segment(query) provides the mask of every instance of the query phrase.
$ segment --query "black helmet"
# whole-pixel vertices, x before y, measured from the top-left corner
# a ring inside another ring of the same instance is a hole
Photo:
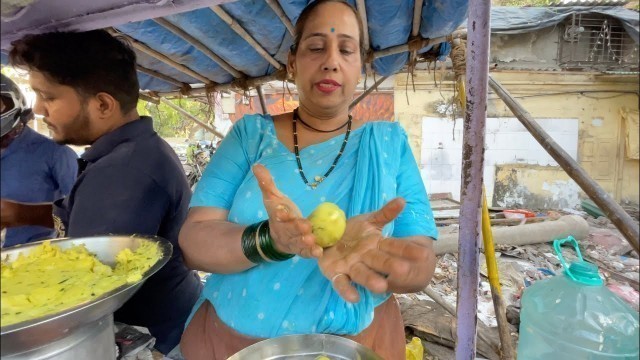
[[[0,136],[3,136],[9,132],[21,122],[29,121],[32,115],[32,110],[27,105],[26,99],[17,85],[13,81],[3,74],[0,74],[1,78],[1,95],[5,108],[1,115],[1,119]]]

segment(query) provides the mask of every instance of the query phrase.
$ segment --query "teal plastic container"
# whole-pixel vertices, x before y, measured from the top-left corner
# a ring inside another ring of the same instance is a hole
[[[521,312],[520,335],[518,347],[518,360],[556,359],[561,360],[640,359],[639,317],[637,312],[605,286],[598,273],[598,267],[583,260],[577,242],[573,237],[564,239],[554,241],[554,247],[564,268],[564,273],[547,279],[538,281],[525,290],[521,302]],[[567,242],[572,243],[580,260],[567,265],[561,253],[561,245]]]

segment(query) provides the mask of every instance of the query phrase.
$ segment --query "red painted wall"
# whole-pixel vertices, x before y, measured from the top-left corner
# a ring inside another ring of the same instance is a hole
[[[375,121],[380,120],[393,121],[395,117],[394,114],[394,97],[393,93],[374,92],[365,97],[353,110],[351,115],[355,118],[367,121]],[[269,94],[265,96],[269,115],[275,115],[292,111],[298,106],[297,95],[293,94],[283,96],[279,94],[275,95]],[[232,122],[236,121],[246,114],[262,113],[262,109],[259,101],[257,97],[251,97],[249,105],[242,104],[242,97],[236,94],[236,114],[228,114]]]

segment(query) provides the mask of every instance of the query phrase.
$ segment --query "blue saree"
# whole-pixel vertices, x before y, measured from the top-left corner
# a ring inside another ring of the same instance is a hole
[[[272,117],[259,115],[247,115],[234,126],[215,153],[196,188],[190,206],[195,207],[215,207],[229,210],[228,221],[246,225],[268,219],[259,188],[250,168],[255,163],[263,164],[270,171],[278,188],[297,204],[304,216],[308,216],[316,206],[325,201],[336,203],[350,217],[378,210],[383,204],[397,196],[402,196],[407,204],[401,215],[384,229],[384,235],[398,237],[421,235],[437,239],[437,232],[426,192],[415,160],[410,150],[405,132],[396,122],[370,122],[352,131],[347,145],[334,171],[314,190],[305,185],[300,176],[294,155],[277,138]],[[374,294],[359,286],[361,300],[355,304],[345,302],[333,289],[329,280],[322,275],[315,259],[305,259],[297,256],[283,262],[262,264],[242,272],[233,274],[212,274],[208,279],[200,299],[194,308],[194,313],[204,301],[210,301],[223,322],[243,335],[265,338],[291,334],[324,333],[343,335],[355,335],[365,329],[373,320],[374,308],[386,300],[391,294]],[[302,165],[307,177],[311,179],[326,172],[340,149],[344,134],[300,150]]]

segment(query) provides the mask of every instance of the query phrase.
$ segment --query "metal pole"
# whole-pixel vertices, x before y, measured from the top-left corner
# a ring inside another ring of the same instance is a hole
[[[214,128],[206,124],[195,117],[180,107],[174,104],[170,101],[165,98],[161,97],[160,96],[159,100],[173,109],[177,111],[184,116],[195,122],[206,130],[212,133],[221,139],[222,139],[226,136]]]
[[[541,145],[564,170],[599,207],[625,237],[636,253],[640,253],[639,244],[639,229],[638,225],[631,217],[597,182],[593,180],[581,166],[565,151],[537,124],[532,116],[511,95],[501,84],[494,79],[490,77],[489,84],[493,90],[504,102],[513,113]]]
[[[375,82],[372,86],[367,89],[355,99],[352,102],[349,106],[349,110],[351,110],[362,100],[375,89],[383,82],[389,77],[387,76],[383,76]]]
[[[268,109],[267,109],[265,97],[262,89],[262,85],[258,85],[256,88],[258,95],[263,114],[268,114]]]
[[[457,298],[457,341],[455,351],[457,360],[473,360],[476,356],[477,303],[479,275],[480,216],[483,174],[488,69],[490,34],[490,2],[485,0],[470,0],[469,9],[466,57],[466,76],[467,80],[466,93],[466,105],[463,138],[461,199],[458,266],[457,281],[458,285]]]

